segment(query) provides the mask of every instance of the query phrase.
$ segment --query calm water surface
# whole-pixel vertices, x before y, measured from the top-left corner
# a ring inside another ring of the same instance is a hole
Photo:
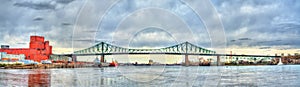
[[[193,86],[197,87],[202,86],[206,87],[217,86],[266,86],[270,87],[281,86],[300,86],[300,65],[285,65],[283,66],[210,66],[206,67],[202,66],[197,67],[193,66],[188,67],[180,66],[154,66],[150,67],[144,66],[121,66],[117,68],[112,67],[102,68],[87,68],[65,69],[0,69],[0,87],[13,86],[68,86],[72,86],[85,87],[89,86],[114,87],[139,87],[143,86],[150,87],[162,86],[183,87],[189,87]]]

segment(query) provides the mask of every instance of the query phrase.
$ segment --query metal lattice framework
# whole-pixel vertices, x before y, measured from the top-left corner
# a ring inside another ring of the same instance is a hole
[[[203,54],[214,54],[217,52],[210,50],[206,49],[195,45],[188,42],[186,42],[179,44],[163,48],[157,49],[134,49],[121,47],[113,45],[103,42],[102,42],[93,46],[82,50],[76,51],[75,50],[74,54],[98,54],[115,53],[163,53],[180,53],[184,54],[188,53]]]

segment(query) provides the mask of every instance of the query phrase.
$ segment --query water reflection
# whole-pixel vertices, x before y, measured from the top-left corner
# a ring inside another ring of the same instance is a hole
[[[214,66],[206,67],[192,67],[170,66],[165,67],[162,73],[152,75],[159,76],[153,80],[146,82],[139,81],[128,79],[125,74],[119,72],[118,68],[87,68],[65,69],[57,69],[17,70],[8,70],[4,69],[0,70],[0,87],[15,86],[47,86],[85,86],[95,86],[108,87],[112,86],[116,87],[121,86],[121,87],[128,86],[169,86],[173,87],[200,86],[258,86],[300,86],[300,66],[295,65],[293,66],[224,66],[218,67]],[[126,73],[138,78],[151,79],[153,78],[148,76],[150,72],[130,72],[134,74]],[[144,69],[149,67],[135,67],[137,68]]]
[[[40,86],[45,87],[49,87],[51,82],[51,78],[50,71],[48,70],[34,70],[30,71],[30,72],[28,76],[28,86],[31,87],[42,87]]]
[[[37,87],[44,86],[42,87],[47,87],[51,86],[51,83],[50,70],[1,70],[0,73],[0,87],[7,86],[11,87],[12,86],[22,86]]]

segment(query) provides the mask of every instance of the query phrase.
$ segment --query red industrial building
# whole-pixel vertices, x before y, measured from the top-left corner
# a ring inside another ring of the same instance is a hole
[[[29,48],[8,48],[10,47],[2,48],[1,47],[0,52],[6,52],[8,54],[23,54],[25,55],[25,59],[28,60],[32,60],[37,62],[41,62],[41,60],[47,60],[49,59],[51,54],[52,54],[52,46],[49,45],[49,41],[44,41],[44,37],[42,36],[32,36],[31,35],[30,40]]]

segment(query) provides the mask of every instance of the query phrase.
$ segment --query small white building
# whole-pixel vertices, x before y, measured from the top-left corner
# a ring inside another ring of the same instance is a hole
[[[1,53],[0,60],[3,61],[8,61],[6,62],[10,61],[14,61],[25,60],[25,55],[23,54],[8,54],[5,52],[0,52]]]

